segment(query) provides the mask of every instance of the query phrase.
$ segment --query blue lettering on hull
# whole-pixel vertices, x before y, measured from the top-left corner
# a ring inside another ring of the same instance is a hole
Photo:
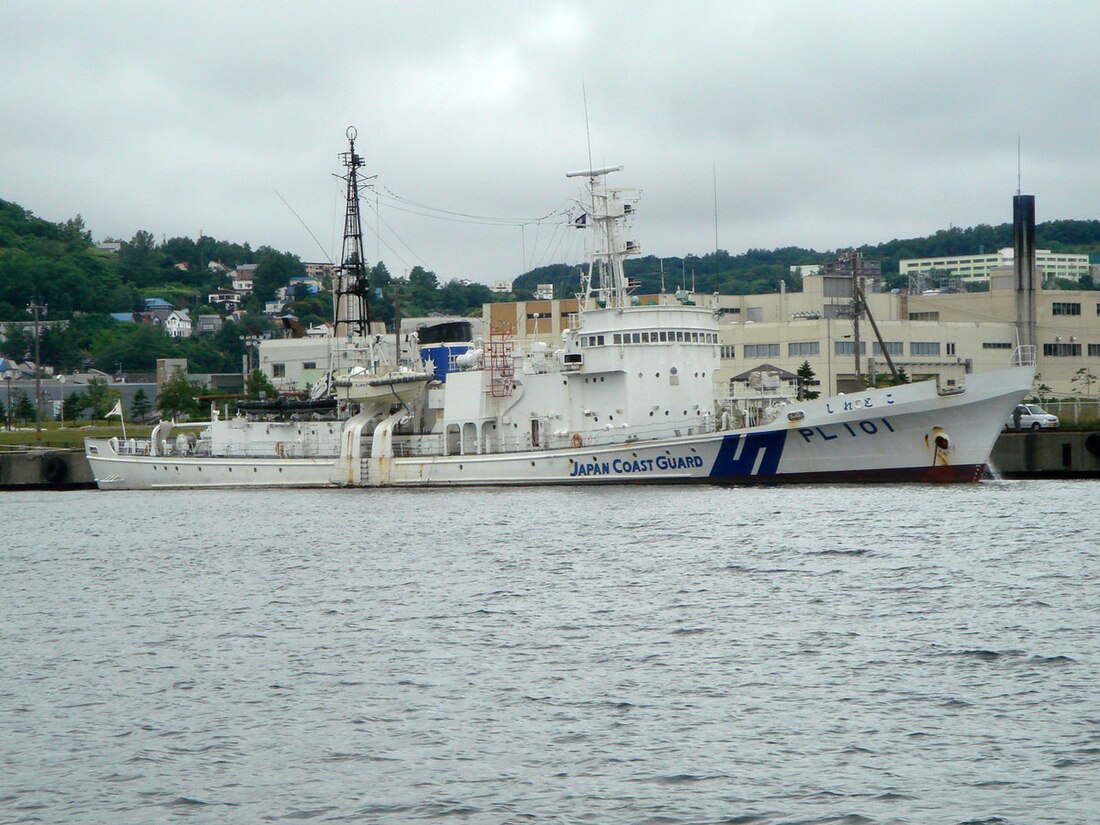
[[[728,435],[724,437],[710,474],[710,478],[741,478],[757,476],[768,476],[776,474],[783,451],[787,433],[786,429],[768,432]]]

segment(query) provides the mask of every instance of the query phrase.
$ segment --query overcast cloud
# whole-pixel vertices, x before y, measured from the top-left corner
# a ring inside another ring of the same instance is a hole
[[[552,214],[578,193],[564,172],[588,166],[582,81],[586,90],[594,164],[624,164],[614,182],[644,190],[635,234],[646,254],[706,254],[715,246],[715,191],[719,246],[732,252],[792,245],[828,249],[928,234],[943,227],[1008,222],[1017,181],[1017,135],[1023,142],[1023,191],[1037,195],[1038,220],[1097,217],[1100,127],[1100,5],[1093,2],[792,2],[626,2],[112,3],[8,2],[0,6],[0,196],[55,222],[80,213],[97,240],[147,229],[159,237],[206,235],[296,252],[308,261],[338,256],[342,193],[334,177],[348,124],[358,127],[360,152],[384,191],[455,213],[518,219]],[[365,209],[368,257],[380,256],[395,274],[419,263],[450,279],[509,280],[531,266],[581,259],[580,235],[550,221],[521,228],[419,217],[380,199],[380,220]],[[320,250],[280,195],[321,241]]]

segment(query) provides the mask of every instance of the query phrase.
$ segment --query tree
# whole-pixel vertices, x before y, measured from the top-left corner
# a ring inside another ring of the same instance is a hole
[[[291,277],[305,274],[305,268],[298,256],[290,253],[282,253],[268,246],[261,246],[256,253],[256,262],[257,266],[253,286],[253,298],[260,302],[272,300],[277,290],[287,285]]]
[[[149,231],[139,230],[129,242],[124,242],[117,254],[119,271],[124,281],[140,287],[151,286],[158,283],[164,256],[157,248],[154,236]]]
[[[1097,376],[1090,371],[1087,367],[1081,367],[1076,372],[1071,382],[1075,387],[1076,394],[1086,398],[1090,397],[1091,389],[1093,385],[1097,380]]]
[[[18,389],[13,393],[12,400],[12,418],[24,423],[35,418],[35,409],[26,392],[22,389]]]
[[[71,423],[75,422],[83,416],[85,409],[89,406],[86,394],[82,392],[77,392],[66,395],[62,408],[62,413],[65,419]]]
[[[86,393],[86,406],[91,409],[91,419],[103,419],[120,397],[120,393],[116,390],[112,389],[104,379],[94,378],[89,381]]]
[[[904,368],[900,366],[897,370],[897,375],[891,375],[889,384],[894,386],[904,384],[910,383],[910,378]]]
[[[174,419],[178,417],[189,417],[198,413],[200,408],[196,398],[203,394],[202,387],[196,383],[190,382],[182,370],[176,369],[173,374],[161,387],[158,392],[157,405],[164,417]]]
[[[268,398],[273,399],[277,397],[278,393],[275,387],[265,374],[255,368],[247,377],[245,388],[246,393],[250,399],[255,399]]]
[[[812,400],[818,398],[820,394],[819,392],[808,388],[819,385],[820,381],[816,379],[816,375],[807,359],[797,370],[798,380],[798,400]]]
[[[144,419],[152,409],[152,406],[148,399],[146,392],[143,388],[139,388],[132,399],[131,406],[131,410],[132,416],[136,419]]]

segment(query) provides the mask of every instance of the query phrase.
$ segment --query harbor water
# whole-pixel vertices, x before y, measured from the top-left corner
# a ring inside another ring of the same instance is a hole
[[[971,486],[539,489],[8,493],[0,547],[0,822],[231,822],[706,823],[1092,823],[1100,821],[1100,525],[1096,482],[991,481]]]

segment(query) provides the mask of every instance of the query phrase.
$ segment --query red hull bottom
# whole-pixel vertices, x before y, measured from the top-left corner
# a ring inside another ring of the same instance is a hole
[[[986,464],[971,465],[944,465],[932,467],[920,467],[786,474],[762,476],[721,478],[716,476],[705,481],[735,484],[742,483],[762,484],[879,483],[974,483],[980,481],[986,469]]]

